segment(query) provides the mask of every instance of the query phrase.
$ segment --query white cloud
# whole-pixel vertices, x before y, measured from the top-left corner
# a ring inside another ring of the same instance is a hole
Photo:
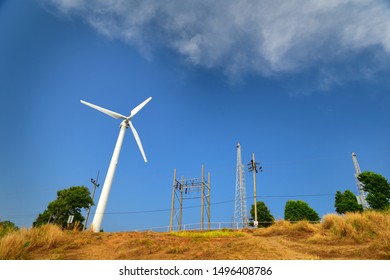
[[[317,65],[330,63],[372,47],[376,47],[387,57],[390,53],[390,6],[383,0],[325,0],[321,1],[293,0],[260,0],[256,1],[244,0],[192,0],[163,1],[153,0],[132,1],[120,0],[41,0],[48,2],[63,14],[79,16],[101,33],[112,38],[117,38],[137,47],[145,54],[151,54],[154,48],[165,47],[175,50],[179,54],[189,63],[206,67],[222,69],[228,76],[254,72],[263,75],[270,75],[298,71]],[[332,83],[327,74],[327,83]]]
[[[41,2],[46,2],[55,6],[61,11],[61,12],[66,13],[70,11],[75,9],[79,9],[83,7],[85,1],[83,0],[68,0],[64,1],[50,0],[44,0]]]

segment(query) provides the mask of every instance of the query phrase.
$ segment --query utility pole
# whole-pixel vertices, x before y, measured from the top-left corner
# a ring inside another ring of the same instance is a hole
[[[260,163],[255,162],[255,155],[256,154],[252,153],[252,158],[251,163],[248,164],[249,168],[249,172],[253,172],[253,176],[254,188],[254,214],[255,212],[254,221],[254,225],[257,229],[258,225],[257,208],[257,202],[256,177],[257,172],[258,174],[257,165]],[[260,165],[259,169],[262,173],[262,168]],[[254,172],[252,171],[256,171]]]
[[[173,223],[175,211],[174,205],[175,199],[175,193],[176,175],[176,167],[174,170],[174,174],[172,188],[172,192],[171,209],[170,225],[169,230],[170,232],[173,231]]]
[[[99,175],[100,169],[97,174],[96,180],[95,180],[92,178],[91,177],[91,181],[94,186],[93,192],[91,197],[92,201],[93,202],[96,189],[96,188],[100,186],[101,185],[97,183]],[[90,204],[88,210],[87,214],[83,228],[83,232],[85,230],[88,220],[89,217],[92,204]]]
[[[204,180],[205,182],[204,175],[204,167],[202,164],[202,169],[201,186],[201,224],[200,226],[202,231],[204,228],[204,214],[205,192],[205,185]]]
[[[211,228],[210,225],[211,227],[211,205],[210,188],[210,172],[208,172],[208,178],[207,183],[208,185],[207,190],[208,188],[207,200],[206,198],[208,210],[207,212],[208,224],[208,230],[212,229]]]

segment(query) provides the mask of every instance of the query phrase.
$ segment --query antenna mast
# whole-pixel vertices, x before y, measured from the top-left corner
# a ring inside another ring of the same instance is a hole
[[[236,179],[235,202],[234,223],[237,227],[245,227],[248,223],[248,219],[246,213],[246,190],[245,186],[244,167],[242,163],[241,154],[241,148],[240,143],[237,143],[237,158],[236,175]]]
[[[356,173],[355,174],[355,179],[359,194],[359,196],[357,196],[358,203],[362,205],[363,209],[367,209],[368,207],[368,205],[366,199],[366,194],[364,191],[363,187],[364,185],[358,180],[358,176],[362,173],[357,160],[356,154],[353,151],[352,153],[352,158],[354,165]]]

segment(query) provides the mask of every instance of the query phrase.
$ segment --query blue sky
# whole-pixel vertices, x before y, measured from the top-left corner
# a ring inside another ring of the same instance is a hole
[[[211,175],[211,222],[229,222],[233,221],[236,168],[236,143],[241,142],[243,162],[248,164],[253,152],[265,171],[257,176],[257,199],[265,202],[275,218],[283,218],[284,206],[288,199],[303,199],[322,216],[334,212],[334,193],[338,190],[356,190],[351,153],[356,152],[362,170],[371,170],[390,179],[390,93],[390,5],[385,1],[288,1],[169,1],[91,1],[73,0],[0,1],[0,219],[12,221],[20,227],[28,227],[56,196],[56,191],[76,185],[86,185],[92,190],[90,180],[100,170],[99,183],[103,182],[119,130],[120,122],[81,104],[82,99],[125,115],[150,95],[154,99],[133,119],[149,161],[145,165],[130,130],[126,134],[103,224],[105,232],[169,226],[173,172],[176,167],[178,177],[200,177],[202,163]],[[200,219],[200,199],[184,201],[183,224],[198,223]],[[248,208],[252,205],[253,186],[251,174],[246,173]]]

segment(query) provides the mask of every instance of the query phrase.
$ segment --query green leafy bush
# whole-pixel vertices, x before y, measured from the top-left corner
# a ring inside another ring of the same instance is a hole
[[[286,203],[284,215],[284,219],[288,221],[302,221],[304,220],[312,222],[317,222],[321,219],[320,218],[317,212],[310,207],[306,202],[300,200],[296,201],[291,200]]]

